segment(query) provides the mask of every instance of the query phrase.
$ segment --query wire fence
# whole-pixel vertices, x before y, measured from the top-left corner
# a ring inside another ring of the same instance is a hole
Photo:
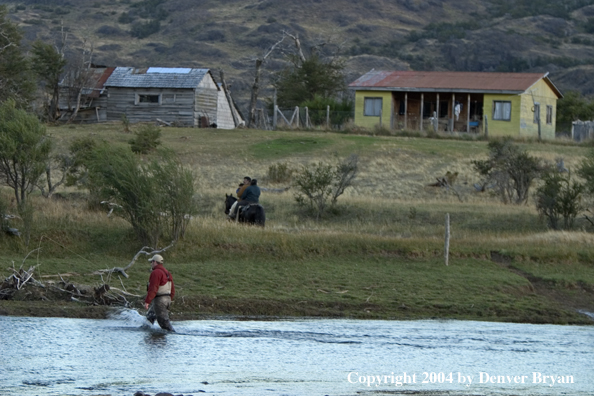
[[[342,130],[354,120],[354,111],[334,111],[329,108],[325,110],[311,110],[306,107],[297,107],[290,109],[283,109],[277,107],[273,110],[261,109],[257,112],[256,127],[260,129],[274,130],[277,129],[313,129]]]

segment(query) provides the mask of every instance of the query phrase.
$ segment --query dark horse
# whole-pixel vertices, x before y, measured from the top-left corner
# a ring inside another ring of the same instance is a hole
[[[265,215],[264,208],[259,204],[250,204],[237,209],[239,214],[237,220],[243,223],[252,224],[264,227],[265,223]],[[237,200],[233,195],[226,195],[225,202],[225,214],[229,214],[230,210],[232,206]]]

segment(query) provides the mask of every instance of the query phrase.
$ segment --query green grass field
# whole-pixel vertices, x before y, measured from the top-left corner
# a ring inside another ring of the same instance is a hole
[[[532,199],[525,206],[504,205],[487,193],[477,193],[472,184],[478,181],[469,161],[487,157],[487,141],[351,135],[324,132],[235,130],[231,131],[175,128],[162,129],[162,145],[174,150],[195,174],[200,213],[191,222],[184,239],[164,254],[167,268],[173,273],[177,289],[174,319],[219,315],[351,317],[377,319],[446,318],[543,323],[592,323],[576,310],[594,311],[594,236],[585,221],[579,220],[574,231],[551,232],[537,214]],[[63,201],[35,196],[36,222],[30,245],[4,235],[0,240],[0,277],[7,278],[14,268],[36,266],[35,278],[47,282],[65,280],[76,284],[94,286],[108,283],[113,287],[142,297],[150,270],[144,255],[127,271],[130,277],[101,275],[96,270],[126,266],[141,247],[128,224],[120,218],[107,216],[107,210],[90,211],[81,192],[70,188],[60,191]],[[354,153],[360,156],[360,172],[354,186],[339,198],[336,209],[318,221],[306,216],[295,203],[292,183],[271,183],[266,179],[269,166],[282,163],[295,170],[308,163],[343,158]],[[265,230],[228,223],[223,212],[224,193],[233,193],[244,174],[257,178],[261,187],[289,190],[282,193],[263,192],[261,202],[266,209],[267,221]],[[27,295],[26,288],[15,301],[0,301],[0,314],[91,315],[88,309],[73,302],[37,302],[39,295]],[[133,135],[123,133],[119,124],[49,127],[58,149],[64,151],[75,137],[90,136],[124,146]],[[519,142],[531,154],[550,161],[563,156],[566,167],[577,167],[588,149],[570,144]],[[448,171],[457,172],[456,192],[428,186]],[[445,213],[452,219],[449,265],[444,264]],[[134,307],[140,307],[140,297],[127,297]],[[11,192],[5,189],[2,196],[10,203]]]

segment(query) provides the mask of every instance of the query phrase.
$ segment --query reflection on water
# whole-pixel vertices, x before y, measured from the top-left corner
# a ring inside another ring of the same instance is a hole
[[[167,333],[150,324],[134,310],[124,310],[108,320],[0,317],[2,348],[0,362],[0,395],[132,395],[138,391],[154,394],[161,392],[189,395],[206,394],[229,395],[354,395],[397,394],[460,395],[589,395],[594,388],[593,351],[594,328],[586,326],[565,326],[453,321],[403,321],[315,320],[259,321],[188,321],[175,323],[176,333]]]

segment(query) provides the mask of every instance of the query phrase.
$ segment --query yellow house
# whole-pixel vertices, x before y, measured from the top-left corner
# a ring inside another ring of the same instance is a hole
[[[529,137],[548,139],[555,139],[556,103],[563,96],[546,74],[536,73],[435,72],[411,71],[378,71],[372,70],[349,85],[349,88],[355,90],[355,125],[370,128],[378,126],[394,129],[450,131],[480,133],[490,136]]]

